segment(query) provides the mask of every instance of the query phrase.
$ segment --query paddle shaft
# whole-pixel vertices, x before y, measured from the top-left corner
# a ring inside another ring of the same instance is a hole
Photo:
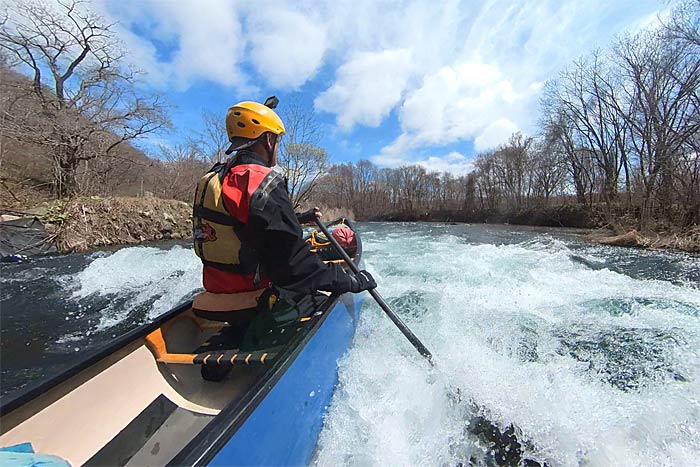
[[[420,354],[424,357],[433,365],[433,358],[431,353],[412,331],[408,327],[389,306],[375,288],[368,291],[385,313],[392,321]],[[354,274],[358,274],[360,270],[345,251],[338,243],[318,217],[314,219],[318,226],[331,243]]]

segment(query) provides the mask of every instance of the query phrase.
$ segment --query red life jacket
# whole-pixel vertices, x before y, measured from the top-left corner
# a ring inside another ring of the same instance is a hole
[[[203,272],[204,287],[208,292],[219,293],[234,293],[254,290],[266,287],[271,283],[260,271],[258,256],[242,238],[244,239],[250,208],[262,209],[266,203],[270,193],[279,183],[284,181],[282,176],[268,167],[254,163],[234,165],[230,161],[226,164],[217,164],[200,179],[196,192],[193,212],[194,240],[194,249],[204,265]]]

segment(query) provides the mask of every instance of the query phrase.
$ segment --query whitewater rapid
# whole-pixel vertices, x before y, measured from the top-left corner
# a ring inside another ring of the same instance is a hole
[[[100,323],[96,326],[98,330],[106,329],[123,321],[136,310],[145,310],[139,317],[140,322],[150,321],[191,297],[202,285],[202,265],[191,248],[176,245],[169,249],[150,247],[135,247],[122,249],[110,255],[99,253],[93,255],[94,259],[84,270],[61,278],[62,282],[72,293],[72,299],[80,303],[95,296],[119,298],[100,309]]]
[[[437,368],[431,369],[368,296],[355,339],[339,368],[339,384],[328,410],[314,462],[316,466],[427,465],[489,465],[486,443],[468,432],[467,424],[477,412],[502,427],[515,426],[528,458],[551,465],[697,465],[700,443],[700,257],[686,254],[591,246],[563,230],[549,234],[522,228],[460,225],[360,223],[367,269],[375,275],[381,293],[434,354]],[[5,388],[17,388],[69,365],[80,349],[95,348],[192,297],[201,286],[201,264],[187,244],[127,247],[116,251],[35,259],[31,264],[1,265],[3,381]],[[27,309],[32,313],[33,325],[26,328]],[[454,400],[458,388],[462,402]]]
[[[479,407],[483,414],[503,427],[514,424],[530,447],[530,458],[554,465],[697,465],[700,443],[700,292],[695,281],[681,279],[673,281],[634,278],[607,268],[604,248],[590,247],[574,251],[564,242],[545,236],[514,244],[477,244],[466,235],[444,234],[441,229],[408,227],[391,229],[369,227],[364,234],[368,267],[376,276],[382,292],[437,358],[437,369],[432,372],[375,304],[367,303],[353,347],[340,364],[340,383],[331,405],[320,440],[316,465],[453,465],[483,462],[484,443],[465,432],[469,416],[448,396],[456,387]],[[680,256],[671,260],[684,268],[698,268],[697,258]]]

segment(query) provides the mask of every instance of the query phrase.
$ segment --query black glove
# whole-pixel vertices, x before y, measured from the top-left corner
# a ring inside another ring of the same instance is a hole
[[[362,269],[358,274],[354,275],[350,275],[351,282],[350,287],[350,292],[355,293],[361,292],[367,290],[373,289],[377,287],[376,281],[368,271]]]
[[[316,207],[308,210],[302,213],[298,213],[296,214],[298,222],[301,224],[307,224],[314,223],[316,218],[317,218],[316,213],[321,211]]]

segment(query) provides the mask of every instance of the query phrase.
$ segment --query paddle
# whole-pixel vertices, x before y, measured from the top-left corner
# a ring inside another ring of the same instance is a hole
[[[523,445],[518,441],[513,424],[503,431],[495,424],[482,416],[473,416],[467,428],[472,433],[489,442],[494,444],[493,455],[498,465],[520,465],[523,460]],[[431,366],[435,366],[431,353],[388,305],[375,288],[368,291],[386,314],[421,355],[427,359]],[[360,272],[358,268],[319,218],[315,218],[315,222],[351,270],[356,274]],[[459,403],[463,400],[461,392],[459,388],[450,387],[450,398]],[[478,406],[472,402],[474,412],[479,412]],[[531,465],[541,466],[540,463],[530,460]]]
[[[431,365],[434,365],[432,354],[418,338],[395,313],[389,306],[375,288],[368,291],[385,313],[399,329],[421,355],[426,358]],[[341,256],[345,262],[354,274],[358,274],[360,270],[345,251],[338,243],[318,217],[316,217],[315,221],[319,228],[329,240],[335,249]]]

